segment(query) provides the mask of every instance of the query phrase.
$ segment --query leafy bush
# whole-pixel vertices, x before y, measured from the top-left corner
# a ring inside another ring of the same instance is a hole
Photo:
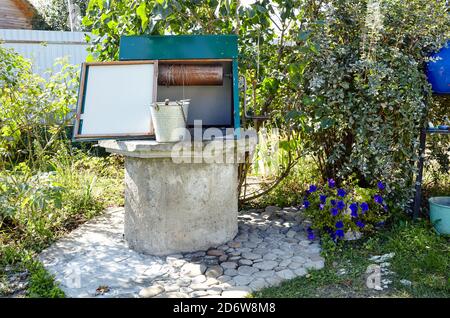
[[[34,17],[33,24],[33,29],[43,30],[66,31],[70,31],[69,17],[68,4],[68,0],[30,0],[37,10],[38,14]],[[81,18],[85,13],[88,0],[71,0],[71,3],[76,5],[80,8],[80,12]]]
[[[378,189],[364,188],[356,186],[353,189],[336,187],[336,183],[333,179],[329,179],[327,185],[320,187],[314,185],[310,185],[304,200],[303,204],[305,215],[312,223],[311,228],[308,229],[309,239],[315,239],[314,229],[321,233],[326,233],[334,240],[353,237],[363,233],[372,233],[388,219],[388,207],[382,196],[385,192],[385,186],[382,182],[378,182]]]
[[[37,168],[46,169],[47,160],[56,150],[62,147],[67,147],[66,128],[73,119],[70,115],[71,107],[75,105],[78,81],[78,72],[77,67],[67,64],[64,59],[57,62],[60,71],[52,74],[48,81],[33,73],[30,62],[11,50],[0,47],[0,55],[2,62],[0,62],[0,168],[12,168],[15,164],[26,161],[32,169]]]
[[[321,12],[322,26],[311,30],[309,37],[320,49],[303,74],[302,87],[304,91],[303,104],[299,111],[311,120],[305,137],[312,141],[307,144],[317,159],[323,176],[341,181],[352,177],[357,179],[360,186],[366,187],[377,179],[390,180],[389,196],[397,206],[407,209],[413,195],[419,142],[418,137],[424,122],[427,104],[433,105],[423,67],[429,53],[443,46],[450,36],[450,17],[446,10],[445,1],[413,0],[409,1],[393,0],[378,1],[344,0],[331,0],[326,2],[329,9]]]

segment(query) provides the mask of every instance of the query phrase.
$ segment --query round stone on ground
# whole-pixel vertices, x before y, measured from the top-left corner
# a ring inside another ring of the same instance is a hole
[[[277,259],[277,255],[273,253],[268,253],[264,255],[263,258],[265,260],[271,260],[273,261]]]
[[[186,293],[178,292],[167,292],[169,293],[165,293],[164,296],[168,298],[189,298],[189,297]]]
[[[195,284],[202,283],[206,281],[206,276],[204,275],[200,275],[198,276],[197,276],[192,279],[192,283]]]
[[[253,291],[257,291],[263,288],[268,286],[268,284],[265,280],[264,278],[258,278],[254,280],[248,285]]]
[[[220,256],[224,255],[224,251],[219,249],[210,249],[212,250],[208,250],[207,253],[208,256]]]
[[[224,283],[229,281],[233,278],[231,276],[225,275],[221,275],[223,276],[219,276],[217,279],[219,282]]]
[[[202,290],[198,290],[193,292],[190,294],[193,298],[204,297],[202,296],[206,296],[209,294],[206,291]]]
[[[193,283],[195,284],[191,284],[189,287],[194,290],[207,290],[209,286],[207,284],[203,283]]]
[[[252,281],[252,277],[248,276],[240,275],[233,277],[233,280],[236,286],[243,286],[247,285]]]
[[[263,257],[259,254],[254,253],[250,252],[245,252],[247,253],[243,253],[242,256],[243,257],[250,260],[254,260],[262,258]]]
[[[245,276],[247,275],[249,276],[259,271],[257,268],[249,266],[240,266],[238,269],[238,273]]]
[[[230,276],[234,276],[238,275],[238,273],[236,269],[233,269],[229,268],[231,269],[226,269],[224,272],[225,275]]]
[[[202,275],[206,270],[206,265],[204,264],[198,264],[190,263],[186,263],[186,264],[182,266],[180,272],[182,276],[194,277],[200,275]]]
[[[252,266],[265,271],[267,270],[270,270],[278,266],[278,262],[274,261],[261,261],[263,262],[256,263]]]
[[[149,298],[154,297],[161,293],[165,291],[164,287],[163,287],[159,285],[155,285],[153,286],[144,288],[140,290],[139,295],[140,297],[145,298]]]
[[[293,271],[289,269],[286,269],[276,272],[276,275],[283,279],[291,279],[296,277],[296,276]]]
[[[234,287],[224,290],[221,296],[224,298],[242,298],[246,296],[250,293],[252,292],[251,288],[246,286],[240,286],[238,287]]]
[[[221,266],[217,265],[209,267],[206,271],[205,274],[206,277],[216,278],[222,275],[223,273],[223,269]]]
[[[237,263],[235,262],[224,262],[219,265],[223,266],[221,267],[226,270],[227,269],[235,269],[237,267]]]
[[[241,247],[242,243],[241,245],[241,242],[237,242],[233,241],[231,243],[230,241],[227,245],[232,248],[237,248]]]
[[[241,259],[238,261],[239,265],[243,265],[250,266],[253,264],[253,261],[245,259]]]

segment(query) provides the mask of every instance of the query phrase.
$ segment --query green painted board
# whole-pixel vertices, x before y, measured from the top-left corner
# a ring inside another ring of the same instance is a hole
[[[238,59],[237,35],[173,35],[155,36],[145,35],[143,36],[122,36],[120,42],[119,60],[154,60],[177,59]]]

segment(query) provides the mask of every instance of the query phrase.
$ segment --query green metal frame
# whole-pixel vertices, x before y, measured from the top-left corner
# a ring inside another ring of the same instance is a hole
[[[119,59],[124,61],[127,60],[162,60],[217,59],[232,59],[233,81],[233,119],[236,137],[240,137],[240,116],[239,93],[238,58],[238,54],[237,35],[170,35],[158,36],[143,35],[139,36],[121,36],[120,43]]]

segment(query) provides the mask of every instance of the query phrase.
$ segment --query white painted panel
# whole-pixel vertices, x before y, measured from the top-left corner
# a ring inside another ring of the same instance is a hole
[[[131,64],[129,65],[93,65],[89,66],[88,74],[85,89],[84,112],[81,118],[83,120],[81,135],[98,135],[135,134],[147,134],[151,132],[151,121],[150,106],[153,100],[154,74],[154,64]]]

